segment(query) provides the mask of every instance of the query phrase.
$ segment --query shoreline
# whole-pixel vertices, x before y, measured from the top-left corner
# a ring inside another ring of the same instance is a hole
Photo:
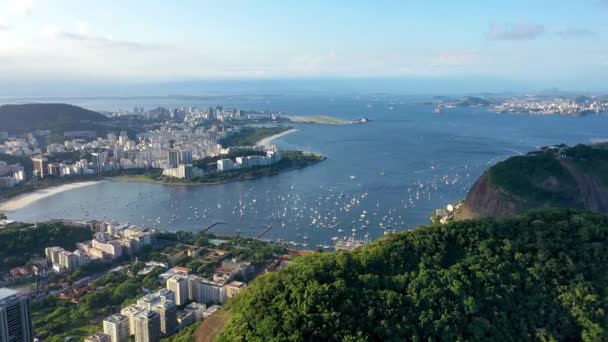
[[[83,181],[81,182],[69,183],[48,188],[36,190],[37,191],[22,194],[16,197],[7,199],[7,200],[0,202],[0,212],[8,212],[18,210],[34,203],[38,201],[55,195],[61,193],[79,188],[97,184],[103,181]]]
[[[274,140],[292,133],[294,133],[298,131],[298,129],[294,128],[292,128],[288,130],[262,139],[256,142],[255,146],[261,146],[270,145],[270,143]]]
[[[325,160],[326,156],[316,153],[315,154],[324,158],[306,165],[291,167],[261,176],[244,176],[246,177],[227,179],[214,181],[200,182],[180,182],[176,181],[172,182],[160,180],[146,179],[136,176],[118,176],[112,177],[107,180],[117,182],[129,182],[153,184],[157,184],[169,186],[184,186],[188,187],[190,186],[197,187],[219,185],[234,182],[254,180],[259,178],[272,176],[305,168],[321,162]]]

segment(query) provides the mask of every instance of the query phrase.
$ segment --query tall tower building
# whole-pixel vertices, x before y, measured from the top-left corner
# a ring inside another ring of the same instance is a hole
[[[192,163],[193,158],[192,153],[192,151],[188,150],[179,150],[179,158],[178,163],[181,164],[188,164]]]
[[[129,318],[118,314],[113,315],[108,317],[103,320],[103,329],[105,334],[110,336],[110,342],[127,342],[130,334],[129,329]]]
[[[167,160],[170,165],[172,168],[176,168],[179,164],[179,154],[177,150],[168,150],[167,153]]]
[[[169,336],[178,330],[178,326],[177,321],[177,307],[173,301],[167,300],[157,306],[155,310],[160,316],[160,331],[163,336]]]
[[[172,291],[175,295],[175,303],[178,307],[186,304],[188,300],[189,296],[189,290],[188,281],[187,277],[179,275],[175,275],[166,280],[166,288]]]
[[[119,137],[119,144],[122,146],[124,146],[128,140],[128,135],[126,131],[121,131]]]
[[[105,163],[107,162],[108,158],[108,153],[109,152],[105,151],[103,152],[95,153],[91,153],[91,158],[96,171],[100,173],[104,171]]]
[[[48,169],[47,164],[48,159],[41,157],[36,157],[32,158],[34,176],[40,178],[44,178],[47,174]]]
[[[18,295],[16,291],[5,288],[0,288],[0,342],[29,342],[33,341],[33,334],[31,312],[29,299]]]
[[[137,316],[138,315],[144,311],[144,309],[139,307],[136,305],[131,305],[121,310],[121,315],[122,315],[128,318],[129,326],[129,334],[131,335],[135,335],[136,318]]]
[[[160,316],[157,312],[151,311],[145,311],[136,316],[135,321],[135,342],[156,342],[160,341]]]

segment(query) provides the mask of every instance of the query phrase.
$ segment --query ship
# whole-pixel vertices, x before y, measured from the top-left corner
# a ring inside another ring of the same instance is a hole
[[[433,112],[439,114],[443,112],[443,110],[440,105],[436,107]]]

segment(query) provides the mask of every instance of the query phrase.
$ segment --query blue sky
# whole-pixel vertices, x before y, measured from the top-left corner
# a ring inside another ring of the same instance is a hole
[[[67,80],[131,81],[148,82],[213,79],[334,78],[488,78],[527,82],[570,89],[600,89],[608,75],[608,24],[608,0],[446,1],[301,1],[232,1],[194,1],[126,0],[122,1],[74,0],[0,0],[0,81]]]

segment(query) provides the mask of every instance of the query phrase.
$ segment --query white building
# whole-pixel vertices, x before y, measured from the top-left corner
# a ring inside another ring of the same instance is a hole
[[[129,339],[130,331],[129,322],[129,318],[118,314],[113,315],[108,317],[103,320],[103,326],[104,334],[110,336],[110,342],[127,342]]]
[[[167,279],[166,286],[167,289],[175,293],[175,301],[176,305],[181,306],[186,304],[188,300],[189,296],[189,289],[188,278],[180,275],[175,275]]]

